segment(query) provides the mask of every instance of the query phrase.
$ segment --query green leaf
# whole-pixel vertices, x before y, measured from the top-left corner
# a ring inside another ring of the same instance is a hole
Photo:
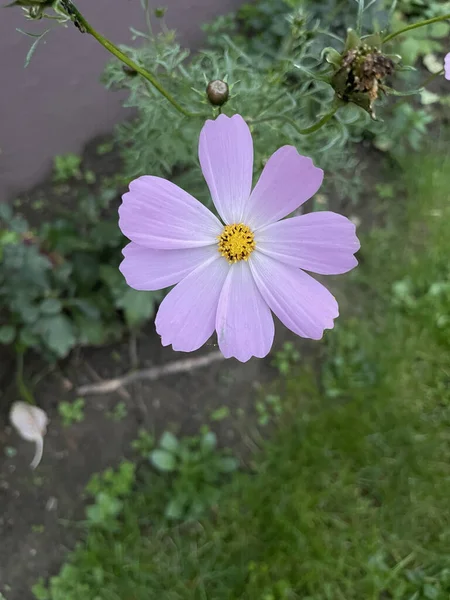
[[[380,49],[382,45],[382,39],[380,35],[381,34],[375,33],[362,38],[362,40],[361,40],[363,44],[367,44],[368,46],[373,47]]]
[[[37,583],[32,586],[32,592],[37,600],[51,600],[50,598],[50,594],[45,585],[44,579],[40,578]],[[0,600],[4,600],[3,599],[0,593]]]
[[[100,276],[102,281],[112,290],[119,288],[124,284],[124,280],[122,275],[118,269],[108,265],[100,265]]]
[[[0,219],[4,220],[7,222],[12,218],[13,214],[13,212],[10,206],[5,202],[0,202]]]
[[[217,437],[215,433],[213,432],[208,432],[202,436],[200,445],[202,450],[205,451],[211,451],[215,449],[217,445]]]
[[[8,345],[9,344],[13,341],[16,335],[16,328],[10,325],[0,326],[0,344]]]
[[[37,345],[38,343],[38,339],[37,335],[32,332],[27,328],[22,328],[19,334],[19,343],[24,346],[27,347],[32,347]]]
[[[117,222],[115,221],[113,222],[103,221],[97,224],[92,234],[95,237],[96,243],[98,247],[117,247],[122,239],[122,235],[120,230],[117,226]]]
[[[99,319],[101,315],[100,311],[96,305],[92,302],[88,300],[81,298],[74,298],[66,301],[66,306],[71,308],[78,309],[82,314],[90,319]]]
[[[437,588],[433,585],[429,583],[425,583],[423,590],[424,594],[424,597],[428,599],[429,600],[439,600],[440,594],[438,588]]]
[[[124,296],[120,302],[118,302],[118,306],[124,310],[126,322],[131,327],[139,325],[146,321],[153,315],[155,306],[154,298],[151,292],[139,291],[130,288],[126,292]]]
[[[160,448],[162,448],[167,451],[172,453],[176,453],[177,449],[178,449],[179,443],[176,437],[170,432],[165,431],[162,436],[159,443]]]
[[[185,503],[181,497],[176,497],[170,501],[167,505],[165,511],[165,516],[169,519],[181,519],[184,513]]]
[[[40,305],[39,309],[42,314],[47,315],[54,315],[60,313],[62,310],[62,306],[61,302],[57,299],[53,298],[46,298]]]
[[[98,285],[99,276],[100,272],[98,258],[95,254],[94,248],[89,251],[77,254],[73,257],[73,277],[83,291],[86,290],[90,290]]]
[[[154,466],[161,471],[168,472],[175,470],[176,466],[176,459],[174,455],[169,452],[165,450],[155,449],[157,450],[152,451],[150,455],[151,461]]]
[[[331,47],[325,47],[321,54],[321,57],[325,57],[325,60],[337,68],[341,67],[340,66],[342,61],[342,57],[340,53],[335,49]]]
[[[46,344],[51,351],[59,357],[65,357],[76,342],[71,321],[66,316],[61,314],[61,315],[52,316],[41,318],[36,329],[41,335]]]
[[[117,516],[122,508],[123,504],[119,499],[115,498],[104,492],[100,492],[96,497],[96,502],[93,506],[88,506],[86,510],[86,514],[88,521],[98,524],[105,524],[108,520]]]
[[[221,472],[226,473],[230,473],[235,471],[238,467],[238,460],[232,457],[224,457],[220,459],[219,466]]]
[[[348,29],[347,36],[345,44],[344,51],[346,51],[359,47],[361,44],[361,40],[354,30],[350,29]]]
[[[217,409],[211,413],[211,420],[214,421],[221,421],[225,419],[230,416],[230,411],[228,406],[222,406]]]
[[[26,32],[18,28],[16,28],[17,31],[27,36],[34,37],[36,38],[29,50],[26,56],[24,67],[25,69],[29,66],[31,59],[35,52],[38,44],[50,30],[49,28],[41,34],[37,34]]]
[[[5,245],[12,244],[18,244],[20,241],[20,236],[15,232],[8,230],[3,230],[5,231],[0,231],[0,245],[7,246]]]
[[[433,24],[430,29],[431,29],[431,36],[434,38],[443,38],[447,36],[449,32],[450,27],[448,23],[444,22],[440,22]]]
[[[18,306],[17,309],[24,323],[29,324],[34,324],[38,319],[39,314],[39,310],[37,306],[25,304],[23,306],[21,305]]]
[[[123,332],[123,328],[120,323],[108,324],[100,319],[92,319],[80,314],[75,314],[73,319],[78,332],[78,342],[81,344],[100,345],[109,340],[118,339]]]

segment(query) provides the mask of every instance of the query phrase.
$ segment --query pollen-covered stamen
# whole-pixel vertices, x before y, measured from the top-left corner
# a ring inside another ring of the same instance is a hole
[[[249,227],[241,223],[224,226],[223,232],[218,238],[219,240],[218,247],[220,254],[226,258],[229,263],[234,263],[240,260],[247,260],[252,252],[255,248],[254,234]]]

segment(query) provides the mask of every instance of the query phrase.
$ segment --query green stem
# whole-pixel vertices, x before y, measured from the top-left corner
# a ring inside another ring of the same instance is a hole
[[[442,75],[444,73],[444,69],[442,69],[436,73],[431,74],[430,76],[423,81],[419,88],[407,91],[401,92],[403,91],[394,90],[390,88],[386,88],[389,94],[400,96],[409,96],[421,93],[425,89],[427,85],[437,77]],[[395,103],[394,106],[395,106],[399,103]]]
[[[443,74],[444,72],[444,68],[441,69],[441,70],[436,73],[431,74],[428,78],[424,80],[420,87],[420,88],[424,88],[432,81],[437,77]]]
[[[16,378],[16,384],[19,392],[23,399],[28,403],[34,406],[36,403],[32,393],[29,389],[25,383],[23,375],[24,357],[25,352],[22,348],[21,350],[17,350],[17,355]]]
[[[259,119],[246,119],[253,124],[257,124],[274,120],[280,120],[285,122],[292,126],[300,135],[307,135],[315,132],[325,125],[334,115],[338,111],[339,106],[335,106],[332,110],[323,116],[318,122],[313,125],[309,127],[304,129],[300,129],[297,124],[294,120],[286,116],[282,115],[273,115],[269,116]]]
[[[360,36],[361,36],[362,26],[362,21],[364,10],[365,0],[359,0],[358,3],[357,21],[356,26],[356,33]]]
[[[116,46],[93,28],[76,7],[71,0],[61,0],[61,5],[81,32],[85,32],[91,35],[107,50],[126,65],[141,75],[155,87],[173,106],[180,113],[187,117],[191,117],[202,116],[198,113],[192,113],[179,104],[175,98],[168,92],[151,72],[136,63]]]
[[[450,19],[450,14],[444,15],[432,18],[416,23],[412,24],[401,29],[388,35],[383,39],[383,44],[402,34],[411,30],[425,26],[431,24]]]

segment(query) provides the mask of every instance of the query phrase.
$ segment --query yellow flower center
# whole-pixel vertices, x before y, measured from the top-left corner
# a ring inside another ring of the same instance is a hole
[[[247,260],[252,252],[255,248],[254,234],[249,227],[241,223],[237,224],[225,225],[222,233],[218,238],[219,242],[218,247],[220,254],[226,258],[231,264],[241,260]]]

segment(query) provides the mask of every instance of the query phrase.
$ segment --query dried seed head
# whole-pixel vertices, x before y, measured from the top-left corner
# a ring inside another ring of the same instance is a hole
[[[336,93],[342,100],[355,103],[365,109],[373,116],[373,103],[378,97],[384,79],[394,72],[395,66],[391,58],[382,54],[379,49],[363,44],[346,52],[342,57],[341,66],[333,78],[333,83]]]

